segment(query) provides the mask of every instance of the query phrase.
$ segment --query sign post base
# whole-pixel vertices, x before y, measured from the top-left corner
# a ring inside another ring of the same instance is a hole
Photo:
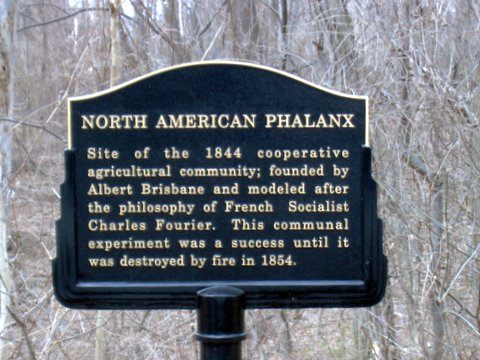
[[[244,292],[236,288],[225,286],[217,286],[204,289],[197,293],[197,330],[196,337],[201,343],[201,360],[241,360],[241,341],[245,339],[246,335],[244,331]]]

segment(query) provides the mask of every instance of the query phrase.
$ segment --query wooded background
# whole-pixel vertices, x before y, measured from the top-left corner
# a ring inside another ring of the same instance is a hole
[[[151,71],[182,62],[221,59],[248,61],[281,69],[331,89],[370,97],[370,135],[374,158],[374,176],[379,186],[379,207],[385,226],[384,245],[389,261],[389,284],[385,299],[374,308],[354,309],[263,310],[247,312],[248,339],[244,344],[245,359],[480,359],[480,128],[480,3],[475,0],[294,0],[0,0],[0,187],[0,359],[195,359],[199,350],[194,339],[195,313],[190,311],[73,311],[60,306],[52,294],[51,261],[55,254],[54,222],[59,216],[59,187],[63,179],[63,154],[66,144],[66,98],[72,96],[92,93]]]

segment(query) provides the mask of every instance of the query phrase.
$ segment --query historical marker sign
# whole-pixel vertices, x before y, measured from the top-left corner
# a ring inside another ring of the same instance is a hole
[[[57,222],[58,250],[54,265],[54,284],[58,299],[67,306],[83,308],[195,308],[196,291],[212,285],[230,285],[245,290],[247,307],[367,306],[379,301],[385,289],[386,264],[381,245],[381,223],[376,214],[376,187],[370,176],[370,151],[368,147],[368,106],[366,97],[351,96],[324,89],[280,71],[254,65],[230,62],[208,62],[175,67],[151,74],[97,94],[69,99],[69,148],[66,152],[66,178],[62,188],[62,218]]]

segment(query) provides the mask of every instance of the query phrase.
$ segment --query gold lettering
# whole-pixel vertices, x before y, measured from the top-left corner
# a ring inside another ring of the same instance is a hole
[[[108,115],[101,114],[97,115],[81,115],[82,123],[82,130],[91,130],[98,129],[103,130],[107,129],[111,130],[132,129],[148,129],[148,120],[147,115],[131,114],[112,114]]]

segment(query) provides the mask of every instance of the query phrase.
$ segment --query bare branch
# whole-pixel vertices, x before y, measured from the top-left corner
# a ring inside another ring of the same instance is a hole
[[[65,139],[61,137],[61,136],[48,129],[44,126],[28,123],[24,121],[14,120],[15,119],[0,118],[0,121],[8,122],[16,124],[23,126],[39,129],[51,135],[55,138],[60,141],[65,142]]]
[[[8,313],[9,313],[14,320],[19,326],[25,339],[29,355],[30,360],[36,360],[36,358],[34,348],[28,332],[28,330],[24,322],[7,306]]]

